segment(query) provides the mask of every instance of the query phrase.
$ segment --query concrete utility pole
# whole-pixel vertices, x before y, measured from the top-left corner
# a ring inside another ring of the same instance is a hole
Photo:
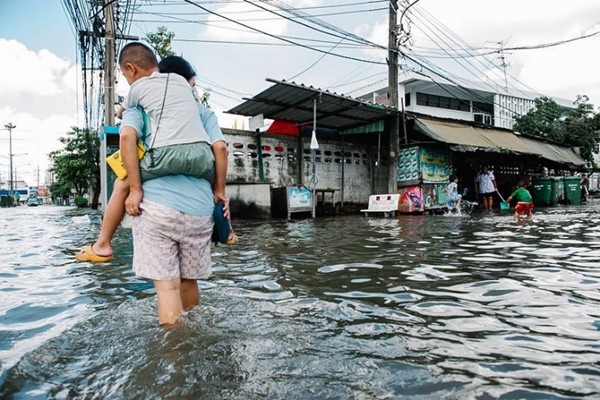
[[[389,0],[389,34],[388,57],[388,91],[389,105],[398,110],[398,44],[397,17],[398,0]],[[388,193],[397,193],[397,171],[396,166],[398,161],[399,151],[399,124],[398,115],[396,114],[390,119],[390,157],[389,168]]]
[[[14,187],[13,180],[13,162],[12,141],[12,129],[16,129],[16,126],[11,123],[9,123],[4,125],[5,127],[9,132],[9,162],[10,178],[9,176],[10,182],[9,195],[12,196],[13,194]]]
[[[115,95],[115,77],[114,72],[115,50],[114,11],[113,0],[104,0],[105,28],[105,64],[104,75],[105,97],[104,101],[105,111],[105,125],[110,126],[114,125],[115,115],[114,111]]]
[[[113,126],[115,123],[115,76],[114,72],[115,68],[115,54],[116,50],[115,45],[114,10],[113,5],[114,1],[110,0],[104,0],[105,30],[105,64],[104,77],[105,95],[104,99],[105,113],[105,126]],[[102,209],[105,210],[108,201],[107,174],[107,167],[104,161],[107,157],[106,140],[106,136],[103,132],[100,150],[100,190]]]

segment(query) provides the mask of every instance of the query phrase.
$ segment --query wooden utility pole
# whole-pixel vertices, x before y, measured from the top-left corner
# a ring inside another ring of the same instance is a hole
[[[388,57],[388,91],[389,105],[397,110],[398,108],[398,44],[397,17],[398,0],[389,0],[389,34]],[[390,120],[390,131],[389,156],[390,160],[389,165],[388,193],[397,193],[397,165],[399,154],[399,126],[398,113],[395,113]]]

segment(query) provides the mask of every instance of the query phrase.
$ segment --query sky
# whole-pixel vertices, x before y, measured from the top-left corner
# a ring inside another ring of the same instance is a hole
[[[265,79],[286,80],[356,97],[387,85],[388,1],[381,0],[271,0],[271,4],[297,8],[297,14],[284,13],[281,8],[261,9],[249,1],[235,0],[208,1],[196,0],[193,6],[181,0],[138,0],[128,34],[141,37],[162,25],[176,34],[172,49],[190,61],[198,73],[198,90],[210,92],[210,106],[216,112],[222,127],[248,128],[247,118],[223,113],[271,86]],[[407,3],[413,3],[402,19],[404,46],[400,49],[410,57],[400,59],[400,82],[408,74],[443,75],[457,82],[469,82],[484,90],[507,86],[513,91],[524,91],[574,101],[578,95],[587,95],[598,111],[600,101],[600,35],[592,35],[600,30],[600,5],[597,0],[506,0],[502,1],[460,0],[402,0],[399,16]],[[9,132],[2,127],[9,122],[17,126],[12,132],[13,162],[18,180],[25,179],[29,185],[43,184],[49,164],[48,152],[62,148],[58,139],[74,126],[84,127],[82,76],[76,34],[61,0],[0,0],[0,176],[4,181],[8,175]],[[118,95],[126,95],[129,87],[123,78],[118,80]],[[534,48],[587,35],[591,37],[545,48]],[[318,19],[298,18],[309,14]]]

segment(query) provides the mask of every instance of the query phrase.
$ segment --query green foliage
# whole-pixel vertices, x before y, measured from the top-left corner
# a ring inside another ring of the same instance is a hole
[[[589,98],[584,95],[578,95],[574,104],[577,108],[566,108],[559,105],[553,100],[546,97],[535,99],[536,107],[523,116],[515,117],[516,122],[513,129],[518,132],[555,141],[574,147],[579,147],[582,158],[588,161],[592,161],[592,154],[594,146],[600,139],[600,114],[594,113],[594,106],[588,102]]]
[[[82,208],[88,207],[88,200],[82,196],[79,195],[75,197],[74,202],[77,208]]]
[[[209,102],[210,93],[207,91],[206,90],[198,100],[200,103],[206,107],[210,107]]]
[[[515,131],[559,142],[564,141],[564,134],[562,129],[560,118],[566,113],[566,109],[558,104],[553,100],[547,97],[540,97],[535,100],[535,107],[526,114],[522,116],[515,117],[516,122],[513,128]]]
[[[0,207],[10,207],[14,205],[14,198],[11,196],[5,195],[7,196],[0,196]]]
[[[578,96],[574,104],[578,107],[574,110],[570,110],[567,117],[564,122],[565,142],[573,146],[580,147],[581,151],[581,156],[588,161],[592,161],[593,157],[592,153],[595,143],[598,141],[600,133],[600,116],[594,113],[594,106],[588,103],[589,99],[587,96]]]
[[[156,32],[147,33],[144,39],[154,50],[160,59],[170,56],[173,56],[177,54],[172,49],[172,42],[175,36],[174,32],[170,31],[169,32],[165,26],[158,27]],[[197,99],[203,106],[209,107],[209,102],[210,92],[204,91],[202,95]]]
[[[64,198],[69,196],[73,190],[80,196],[87,192],[92,187],[96,184],[99,179],[99,140],[97,132],[87,129],[81,129],[73,126],[71,132],[67,132],[65,137],[59,138],[60,142],[64,145],[63,149],[50,153],[49,157],[53,164],[51,170],[55,175],[55,183],[50,186],[50,190],[53,195]]]
[[[155,33],[147,33],[144,39],[155,51],[159,58],[162,59],[166,57],[176,55],[174,51],[171,50],[172,46],[172,41],[175,35],[175,33],[171,31],[168,31],[166,27],[160,25]]]

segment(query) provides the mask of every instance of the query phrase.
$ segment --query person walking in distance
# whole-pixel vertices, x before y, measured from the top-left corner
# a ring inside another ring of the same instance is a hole
[[[485,210],[492,210],[493,204],[493,196],[497,189],[495,177],[492,171],[490,171],[488,166],[484,165],[481,170],[477,175],[475,181],[477,192],[483,204]]]

